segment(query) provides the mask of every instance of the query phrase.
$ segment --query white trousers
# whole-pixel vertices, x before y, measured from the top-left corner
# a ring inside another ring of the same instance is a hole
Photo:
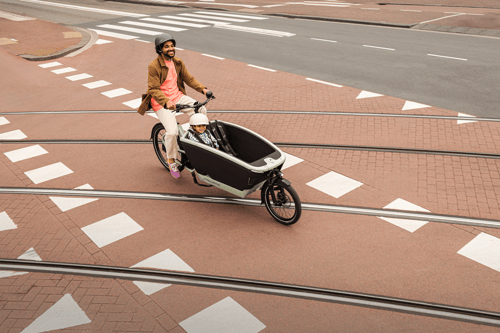
[[[167,153],[167,159],[176,158],[177,156],[177,142],[178,130],[176,116],[177,113],[172,110],[162,108],[156,112],[156,114],[163,125],[166,131],[165,140],[166,149]],[[197,101],[189,96],[183,95],[177,104],[185,104],[192,105]],[[181,112],[190,116],[194,114],[194,108],[181,109]],[[207,110],[204,106],[199,109],[200,113],[206,114]]]

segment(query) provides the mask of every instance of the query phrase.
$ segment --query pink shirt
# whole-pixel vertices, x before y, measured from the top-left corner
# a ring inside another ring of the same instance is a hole
[[[177,103],[183,95],[181,91],[178,89],[177,82],[177,75],[173,61],[164,61],[169,70],[167,77],[164,83],[160,87],[161,91],[174,103]],[[151,102],[154,111],[157,112],[164,107],[159,104],[152,97]]]

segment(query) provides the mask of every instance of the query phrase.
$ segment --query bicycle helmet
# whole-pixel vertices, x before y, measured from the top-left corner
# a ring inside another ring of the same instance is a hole
[[[208,117],[205,114],[197,113],[193,115],[190,118],[189,124],[192,126],[199,125],[208,125],[209,123]]]
[[[176,44],[174,37],[167,33],[164,33],[159,35],[155,38],[155,49],[157,54],[161,54],[161,51],[164,43],[168,41],[172,41],[175,48]]]

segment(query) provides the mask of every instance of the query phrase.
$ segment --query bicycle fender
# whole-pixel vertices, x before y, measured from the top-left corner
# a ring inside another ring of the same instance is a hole
[[[291,186],[291,182],[284,178],[282,178],[277,181],[280,181],[286,185],[289,186]]]

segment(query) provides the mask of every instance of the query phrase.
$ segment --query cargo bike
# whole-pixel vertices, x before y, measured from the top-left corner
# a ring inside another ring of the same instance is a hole
[[[300,199],[288,180],[284,179],[281,170],[286,158],[285,154],[277,147],[265,138],[250,130],[236,124],[218,120],[211,120],[207,128],[217,140],[219,145],[218,150],[205,144],[194,141],[187,138],[187,132],[178,124],[179,135],[177,140],[178,146],[178,157],[176,161],[179,171],[188,170],[192,175],[194,181],[197,185],[207,187],[213,186],[237,196],[243,198],[260,189],[261,193],[261,201],[275,220],[284,225],[291,225],[298,221],[302,211]],[[164,138],[166,132],[161,122],[153,127],[151,137],[156,155],[164,167],[169,171]],[[210,90],[207,94],[207,100],[202,103],[196,102],[194,106],[189,105],[177,104],[174,113],[186,108],[194,108],[195,112],[214,98]],[[199,184],[197,178],[202,182],[207,184]]]

